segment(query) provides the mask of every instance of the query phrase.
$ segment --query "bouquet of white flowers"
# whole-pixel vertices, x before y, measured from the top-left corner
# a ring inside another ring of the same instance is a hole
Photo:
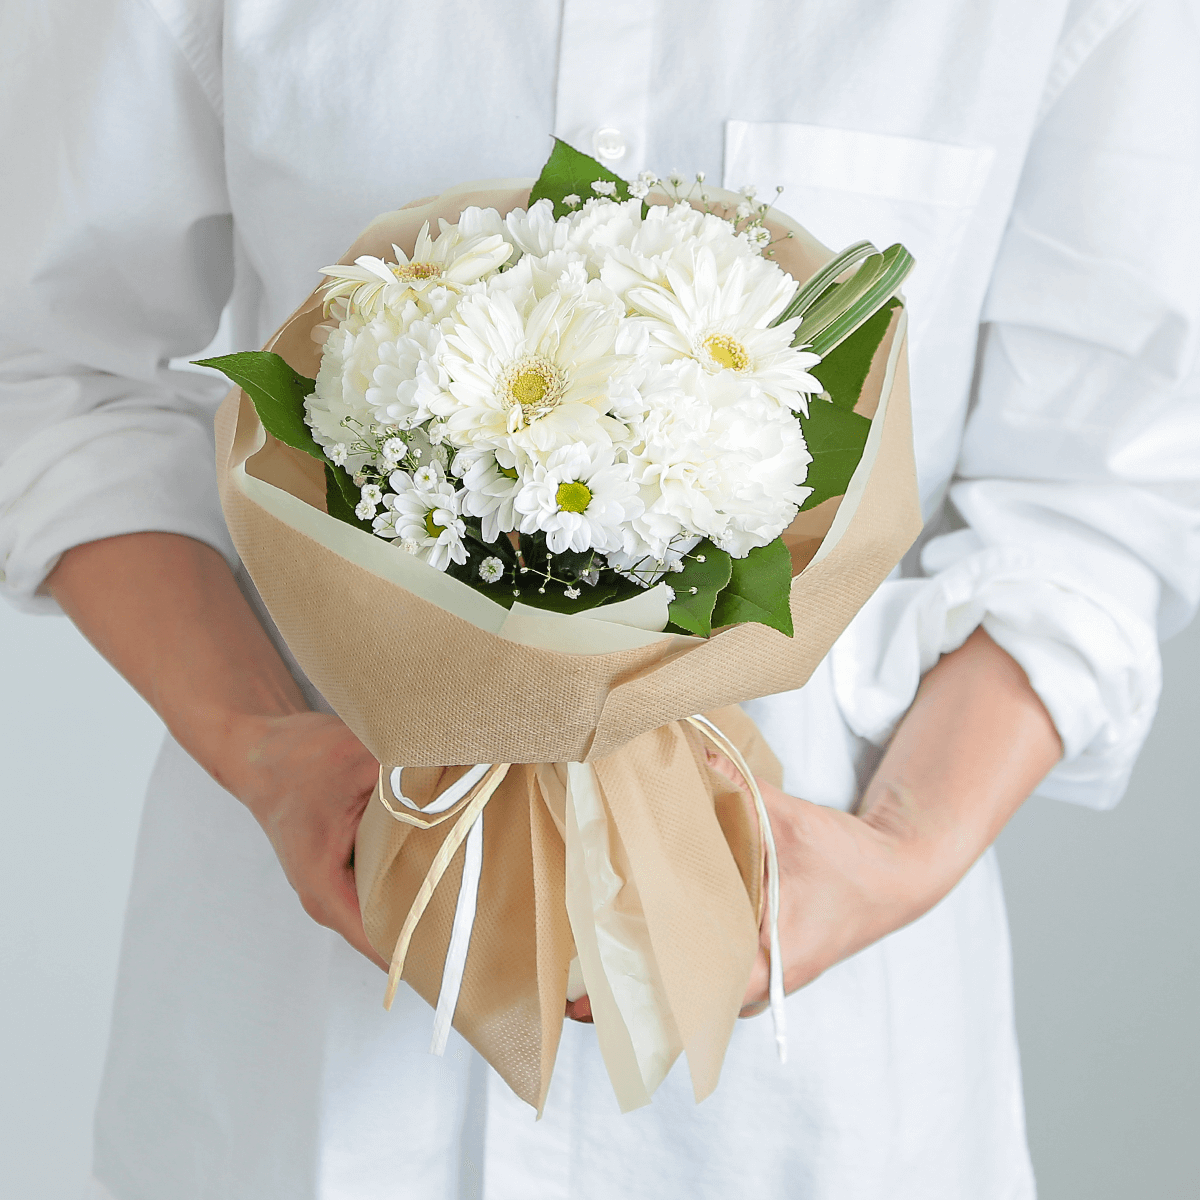
[[[648,175],[627,183],[559,141],[539,180],[470,184],[379,218],[263,350],[208,361],[238,384],[218,414],[218,472],[229,531],[274,620],[308,677],[381,762],[379,785],[358,829],[354,865],[367,937],[392,964],[388,1000],[402,978],[435,1007],[434,1048],[440,1052],[452,1023],[532,1105],[545,1102],[567,996],[590,995],[598,1041],[623,1110],[645,1104],[680,1052],[687,1053],[697,1099],[714,1088],[764,924],[774,931],[778,881],[768,823],[753,774],[778,780],[778,764],[736,702],[801,685],[919,530],[899,286],[912,262],[903,248],[858,244],[834,256],[797,225],[752,197]],[[755,807],[705,762],[705,738],[740,766]],[[771,999],[782,1046],[782,972],[771,936]]]
[[[702,182],[643,175],[629,185],[560,141],[525,209],[465,208],[456,222],[423,223],[411,256],[393,244],[391,258],[360,254],[351,264],[323,267],[325,321],[312,330],[323,351],[315,381],[291,379],[264,351],[205,361],[249,388],[268,430],[327,463],[332,480],[329,513],[356,524],[500,602],[576,613],[629,598],[667,577],[670,628],[707,637],[712,628],[752,619],[792,634],[788,597],[793,565],[781,537],[798,512],[844,491],[869,423],[852,409],[912,258],[898,245],[879,255],[865,242],[849,248],[804,288],[774,260],[773,236],[763,221],[770,209],[746,191],[734,206],[714,200]],[[836,460],[809,477],[813,454],[831,425]],[[304,430],[294,420],[302,399]]]

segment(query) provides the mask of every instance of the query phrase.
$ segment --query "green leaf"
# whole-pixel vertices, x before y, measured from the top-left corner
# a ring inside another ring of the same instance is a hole
[[[330,516],[370,533],[373,532],[372,522],[359,519],[354,511],[361,495],[345,471],[326,462],[325,466],[327,511]]]
[[[717,626],[756,622],[772,627],[790,638],[794,633],[789,601],[792,575],[791,556],[780,537],[764,546],[753,549],[745,558],[731,560],[731,578],[718,597],[712,616],[713,624]]]
[[[531,190],[530,205],[543,198],[548,198],[553,202],[555,219],[576,210],[563,205],[564,196],[575,194],[583,201],[595,195],[591,186],[593,182],[606,181],[616,184],[615,200],[629,200],[628,183],[606,168],[597,160],[575,149],[560,139],[555,138],[553,150],[538,179]]]
[[[711,635],[713,613],[718,595],[730,582],[732,569],[731,556],[705,539],[686,555],[682,572],[668,576],[667,580],[676,594],[668,609],[671,626],[680,631],[704,637]]]
[[[829,498],[843,494],[861,458],[871,423],[869,419],[824,400],[816,399],[810,403],[810,417],[798,417],[812,458],[805,483],[814,490],[801,507],[802,511],[812,508]]]
[[[220,371],[245,391],[254,404],[264,428],[275,438],[322,461],[326,459],[304,420],[304,400],[315,391],[315,381],[298,374],[277,354],[264,351],[254,351],[195,361],[194,365],[206,366]]]
[[[894,298],[837,346],[809,371],[820,381],[835,407],[851,411],[857,403],[876,352],[890,323],[893,311],[899,306],[899,301]]]

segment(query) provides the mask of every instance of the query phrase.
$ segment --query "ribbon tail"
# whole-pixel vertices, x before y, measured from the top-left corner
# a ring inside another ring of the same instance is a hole
[[[400,931],[392,956],[384,1002],[385,1009],[390,1009],[402,974],[409,947],[415,930],[452,858],[468,835],[482,811],[508,772],[510,764],[495,764],[478,790],[464,808],[439,848],[416,895]]]
[[[787,1029],[782,957],[779,936],[779,919],[780,903],[778,858],[768,812],[757,781],[737,746],[714,724],[702,715],[685,719],[718,747],[733,763],[748,785],[755,807],[767,860],[769,963],[768,998],[773,1024],[779,1062],[787,1062]]]
[[[481,809],[468,834],[465,843],[463,871],[436,1009],[430,1050],[434,1055],[443,1056],[459,996],[475,917],[482,867],[484,815]]]

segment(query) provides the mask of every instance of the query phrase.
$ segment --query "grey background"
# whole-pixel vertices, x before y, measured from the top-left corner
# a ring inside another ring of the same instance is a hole
[[[1194,1130],[1200,1114],[1200,1040],[1194,1018],[1200,998],[1200,969],[1194,925],[1200,894],[1194,863],[1200,820],[1195,802],[1200,745],[1195,728],[1200,686],[1200,623],[1166,645],[1162,709],[1124,803],[1105,815],[1035,798],[1026,805],[1000,839],[1013,932],[1018,1018],[1023,1054],[1030,1139],[1043,1200],[1191,1200],[1200,1194]],[[77,1200],[89,1170],[91,1113],[100,1074],[141,799],[161,734],[158,719],[64,619],[23,616],[0,604],[0,742],[3,828],[0,903],[0,1197],[27,1200]]]

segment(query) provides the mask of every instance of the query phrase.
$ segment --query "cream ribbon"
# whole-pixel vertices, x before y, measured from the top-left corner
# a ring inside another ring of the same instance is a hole
[[[730,759],[748,785],[754,803],[767,860],[769,955],[769,981],[768,996],[778,1055],[781,1062],[787,1062],[786,1014],[782,958],[779,939],[779,910],[780,906],[779,875],[777,853],[768,813],[757,781],[738,748],[718,727],[700,714],[685,720],[705,735]]]
[[[569,763],[567,769],[565,813],[569,872],[577,879],[567,894],[568,914],[592,1004],[598,1039],[623,1111],[646,1103],[678,1052],[678,1036],[652,960],[632,970],[614,957],[612,946],[602,947],[598,932],[601,909],[610,906],[619,878],[599,847],[595,828],[607,819],[591,764]],[[458,1001],[475,917],[483,854],[483,811],[505,776],[511,764],[481,764],[473,767],[422,809],[402,793],[402,767],[394,768],[387,779],[381,769],[379,795],[384,807],[397,820],[424,830],[451,818],[457,818],[435,856],[404,921],[391,958],[384,1008],[391,1007],[415,929],[459,846],[466,842],[462,875],[434,1020],[431,1053],[443,1054]],[[738,748],[708,719],[699,715],[685,720],[727,756],[745,780],[753,800],[767,859],[769,950],[769,1002],[780,1061],[787,1057],[782,959],[779,941],[779,877],[777,855],[765,802],[753,774]],[[582,838],[580,823],[592,826],[592,837]]]
[[[394,999],[413,934],[437,886],[462,842],[478,827],[475,842],[468,851],[452,929],[451,942],[443,972],[431,1048],[434,1053],[442,1054],[457,1001],[467,954],[482,863],[482,829],[478,822],[488,802],[507,774],[510,763],[476,765],[423,809],[404,796],[402,789],[402,767],[391,772],[390,791],[404,808],[398,809],[389,802],[382,769],[379,792],[382,803],[393,818],[418,828],[428,828],[454,816],[458,818],[436,853],[402,927],[392,955],[384,1004],[389,1010]],[[472,797],[466,797],[480,780],[484,781]]]

